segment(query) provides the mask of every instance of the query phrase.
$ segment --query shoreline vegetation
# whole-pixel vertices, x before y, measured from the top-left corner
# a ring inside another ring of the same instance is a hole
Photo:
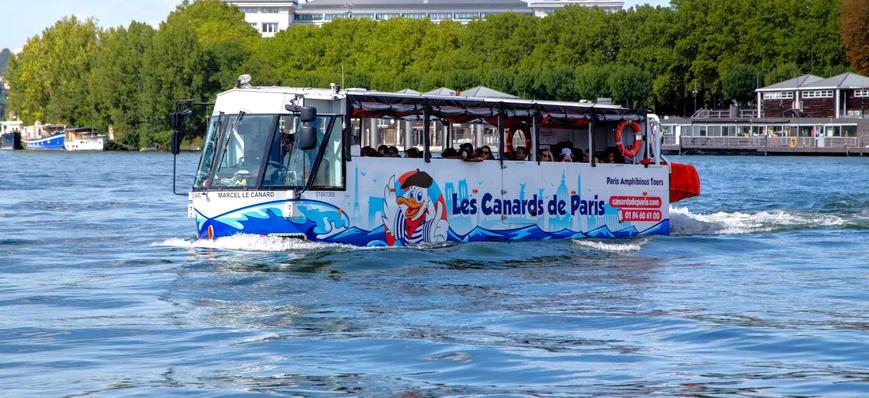
[[[245,21],[243,12],[218,0],[185,0],[156,28],[138,21],[125,26],[102,28],[92,19],[64,18],[27,41],[21,52],[10,56],[5,78],[11,88],[7,108],[27,125],[37,120],[105,130],[111,125],[119,144],[140,148],[167,147],[171,131],[168,117],[178,99],[209,101],[219,92],[232,88],[239,74],[251,74],[254,85],[328,87],[331,82],[350,87],[394,92],[405,88],[426,91],[442,87],[461,90],[481,85],[527,98],[572,101],[608,97],[623,105],[648,108],[660,114],[689,115],[697,108],[725,106],[733,102],[748,104],[754,97],[753,89],[808,73],[826,77],[850,70],[869,75],[869,49],[861,45],[869,40],[869,4],[862,0],[672,0],[670,7],[641,6],[609,14],[597,8],[569,6],[543,18],[508,13],[472,21],[465,26],[454,21],[339,19],[318,27],[298,24],[265,39]],[[204,131],[190,131],[185,146],[196,147]],[[205,126],[201,109],[191,119],[191,126]]]

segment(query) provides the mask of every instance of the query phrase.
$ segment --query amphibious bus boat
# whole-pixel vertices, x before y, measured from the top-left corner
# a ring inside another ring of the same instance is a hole
[[[212,105],[200,158],[189,197],[188,217],[194,218],[198,237],[209,239],[237,234],[255,234],[361,246],[399,246],[425,243],[627,237],[669,234],[669,204],[699,194],[699,178],[693,166],[670,163],[660,153],[660,125],[657,117],[646,110],[598,104],[442,95],[404,94],[357,90],[272,87],[239,86],[218,95],[212,104],[179,101],[172,116],[172,153],[177,155],[191,104]],[[464,141],[498,155],[485,158],[448,156]],[[370,147],[386,142],[405,148],[405,157],[375,157]],[[592,156],[583,161],[579,151],[599,152],[608,148],[617,153],[618,163],[606,163]],[[560,153],[573,153],[577,161],[548,161]]]

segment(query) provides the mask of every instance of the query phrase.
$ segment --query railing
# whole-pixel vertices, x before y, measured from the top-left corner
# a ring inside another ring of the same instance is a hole
[[[678,143],[675,136],[671,135],[667,135],[663,137],[662,144],[664,146],[673,146],[678,145]]]
[[[686,148],[732,148],[739,149],[764,148],[859,148],[864,140],[859,137],[749,137],[715,137],[692,136],[688,137],[681,137],[681,147]],[[667,139],[672,137],[665,137],[665,141],[664,145],[675,145],[675,139],[672,144],[667,144]]]
[[[695,112],[692,116],[692,118],[710,119],[711,118],[730,118],[732,117],[729,109],[720,109],[714,110],[702,108]],[[756,109],[740,109],[738,115],[739,118],[754,118],[758,117]]]

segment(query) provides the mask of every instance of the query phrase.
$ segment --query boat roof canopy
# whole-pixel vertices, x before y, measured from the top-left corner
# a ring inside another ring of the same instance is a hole
[[[509,128],[522,123],[531,124],[536,117],[539,126],[551,128],[573,128],[587,126],[589,122],[620,121],[624,120],[643,121],[651,111],[644,109],[635,109],[612,105],[606,105],[583,101],[577,102],[542,101],[513,98],[456,95],[456,91],[450,91],[448,95],[407,91],[396,93],[360,89],[336,90],[311,88],[273,87],[236,88],[219,94],[212,113],[224,112],[229,114],[236,113],[241,109],[253,113],[284,113],[284,106],[300,96],[309,99],[323,101],[334,101],[346,99],[348,116],[357,117],[412,120],[422,121],[428,108],[430,120],[454,123],[487,123],[491,125],[498,125],[499,114],[503,114],[505,127]]]
[[[644,120],[648,111],[644,109],[632,109],[615,106],[590,103],[580,103],[497,98],[464,97],[429,95],[413,95],[378,92],[347,92],[346,97],[352,109],[352,117],[387,118],[410,120],[423,120],[425,109],[429,109],[431,119],[457,123],[486,123],[497,126],[499,114],[503,114],[505,127],[511,127],[524,122],[530,124],[531,119],[539,115],[540,127],[559,128],[572,128],[586,126],[592,121]]]

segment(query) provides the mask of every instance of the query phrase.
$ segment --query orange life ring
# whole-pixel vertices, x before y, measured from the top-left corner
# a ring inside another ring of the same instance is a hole
[[[615,139],[617,148],[624,157],[629,158],[634,158],[642,147],[642,137],[636,135],[640,133],[640,127],[638,123],[634,121],[630,122],[631,127],[634,132],[636,137],[638,137],[634,142],[632,149],[625,149],[622,143],[622,132],[628,122],[627,120],[622,120],[615,130]]]
[[[519,128],[510,128],[505,134],[505,140],[504,138],[506,152],[513,152],[512,138],[516,131],[521,132],[523,137],[525,141],[525,147],[529,154],[531,153],[531,149],[532,145],[531,139],[528,133],[523,130]]]

